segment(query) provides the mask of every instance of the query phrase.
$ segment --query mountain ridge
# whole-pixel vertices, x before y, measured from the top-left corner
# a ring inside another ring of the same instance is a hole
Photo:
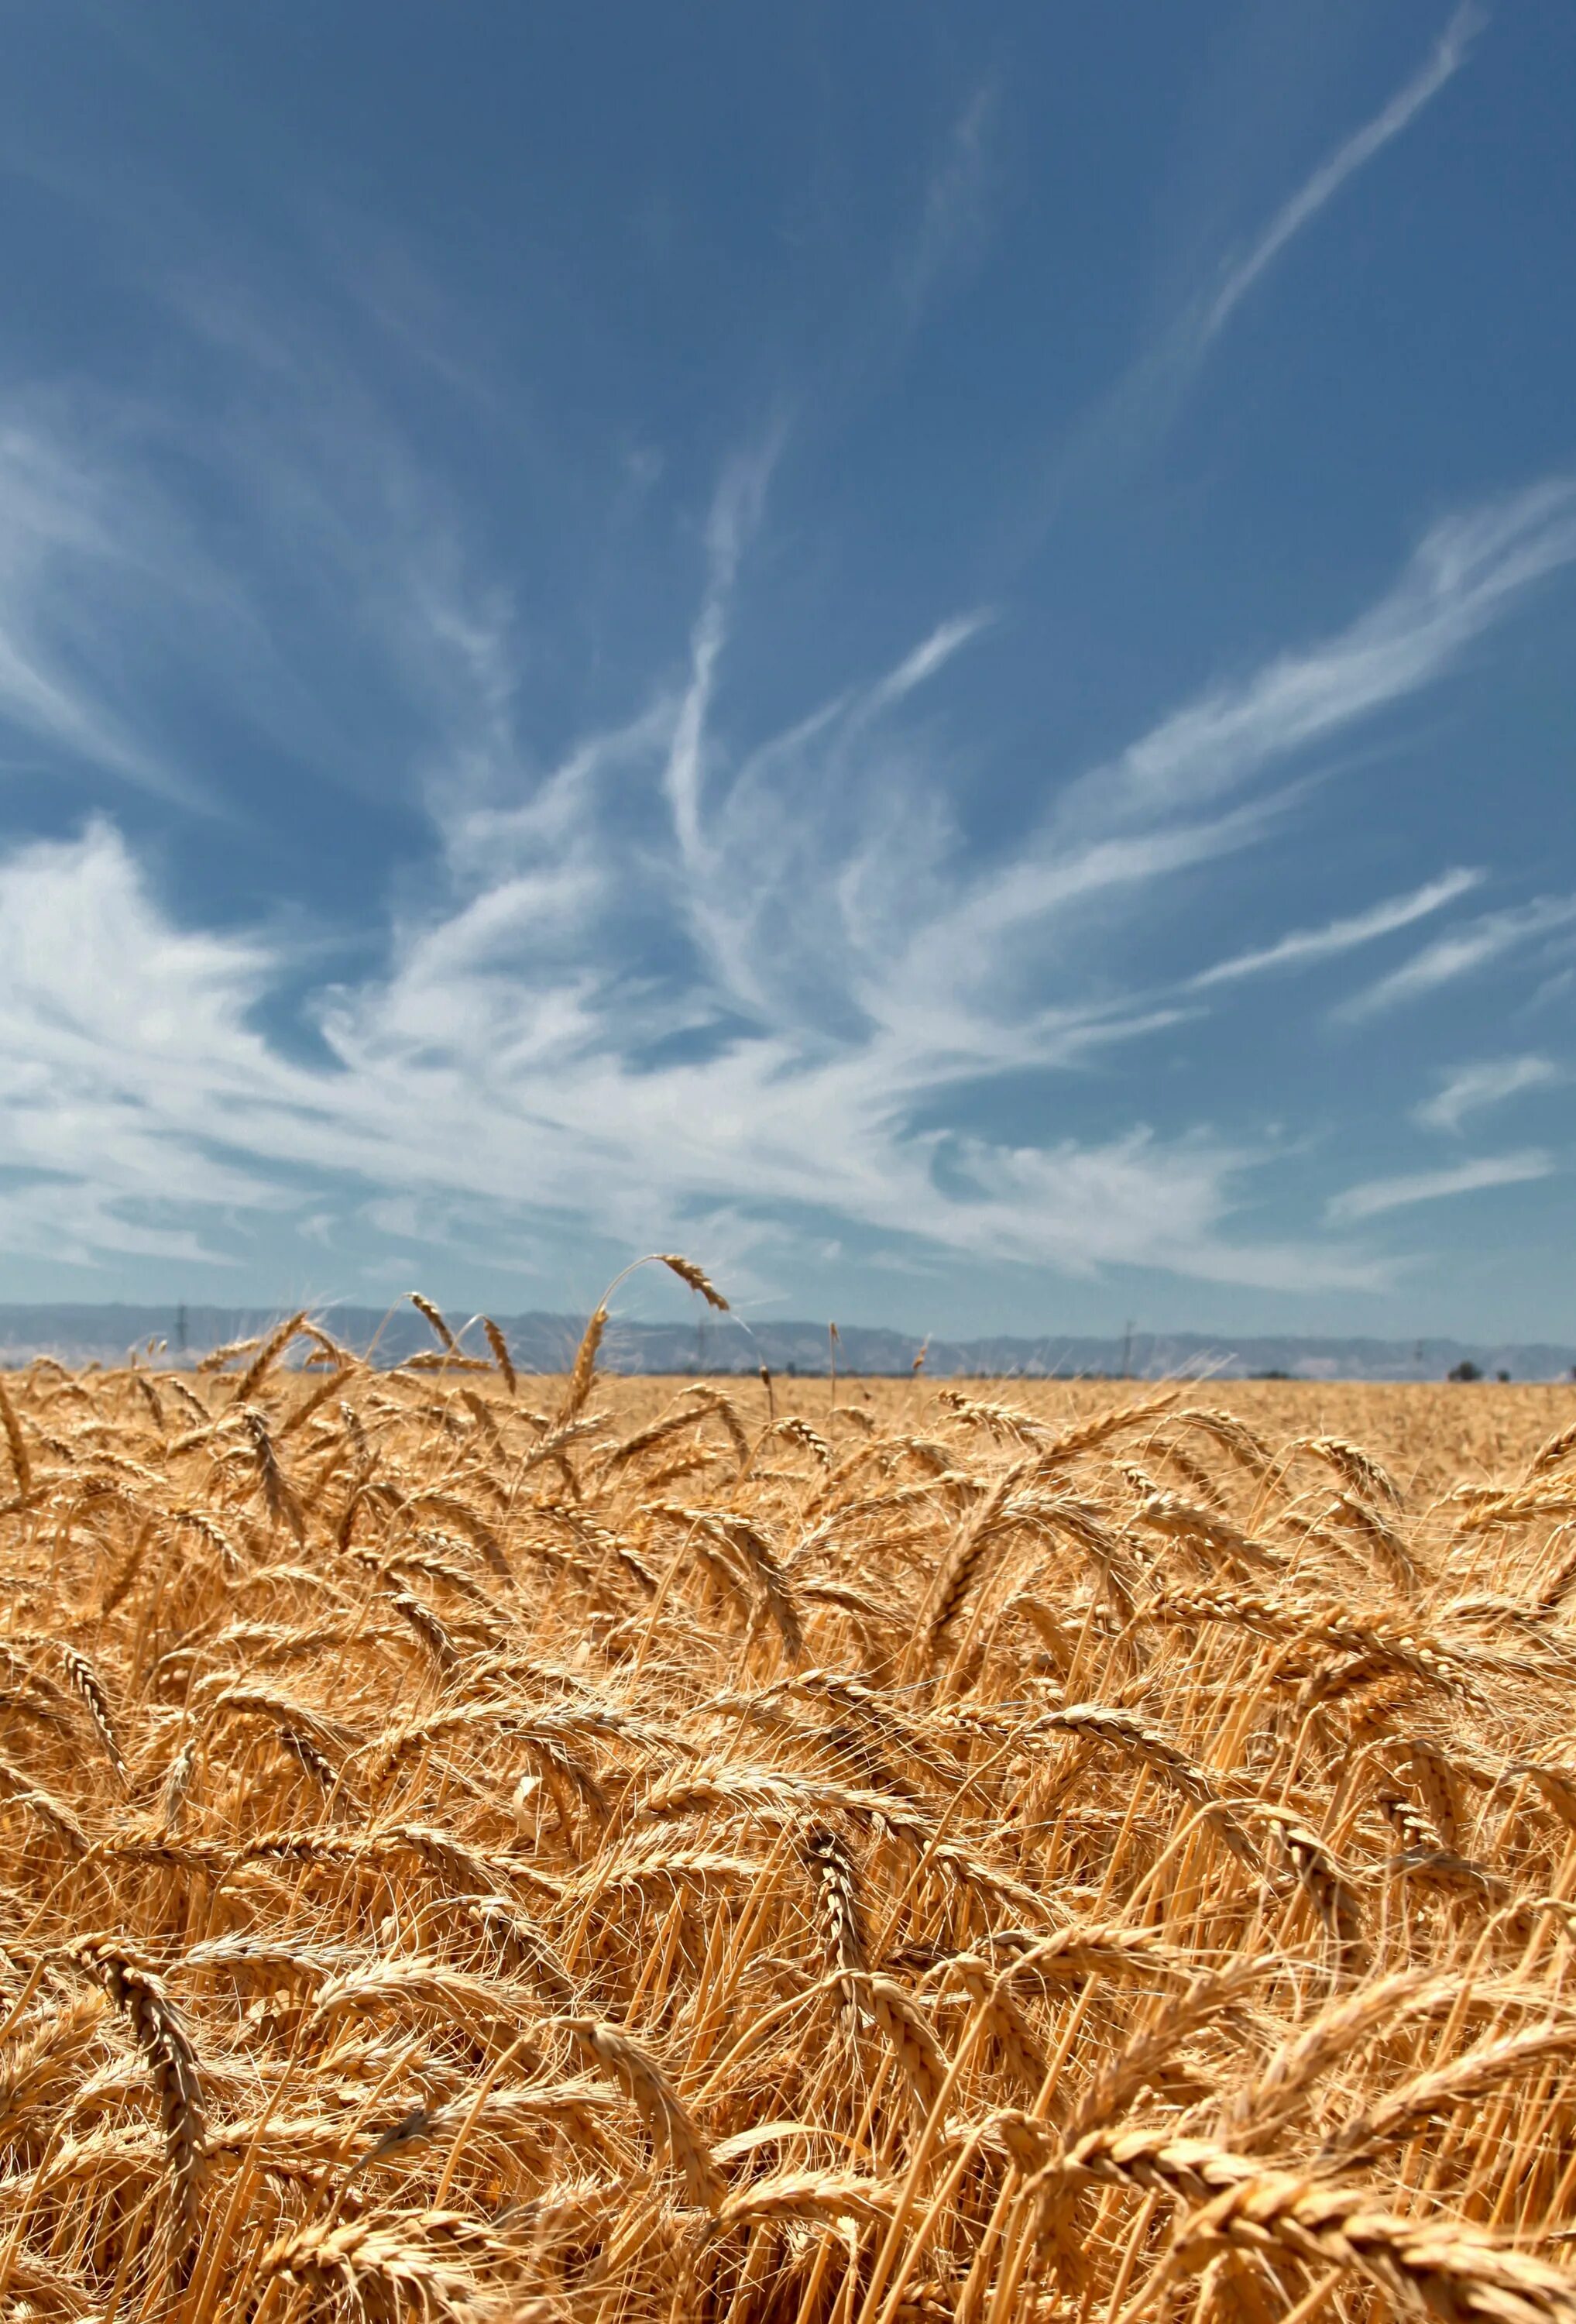
[[[1283,1372],[1296,1379],[1439,1380],[1462,1361],[1524,1381],[1568,1379],[1576,1366],[1576,1346],[1544,1342],[1487,1342],[1444,1337],[1403,1340],[1353,1334],[1136,1333],[1125,1337],[1055,1333],[921,1338],[886,1327],[840,1326],[835,1365],[841,1374],[906,1374],[924,1349],[926,1373],[938,1377],[1162,1377],[1184,1372],[1230,1378]],[[191,1364],[214,1347],[264,1332],[290,1311],[287,1308],[102,1303],[0,1304],[0,1365],[15,1366],[43,1353],[69,1363],[116,1363],[152,1348],[165,1364]],[[598,1358],[604,1370],[633,1374],[755,1373],[763,1362],[774,1374],[826,1375],[832,1346],[826,1324],[797,1321],[751,1323],[702,1310],[691,1323],[610,1323]],[[416,1311],[401,1303],[392,1311],[336,1305],[315,1312],[344,1343],[364,1353],[375,1341],[377,1360],[394,1364],[437,1342]],[[540,1310],[497,1317],[522,1373],[562,1373],[571,1362],[585,1319]]]

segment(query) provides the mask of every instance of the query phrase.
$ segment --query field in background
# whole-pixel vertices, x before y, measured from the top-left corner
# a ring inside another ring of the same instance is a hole
[[[1006,2324],[1009,2319],[1474,2317],[1574,2323],[1576,1774],[1576,1388],[874,1382],[716,1382],[527,1379],[447,1360],[374,1375],[320,1342],[305,1370],[268,1342],[206,1374],[68,1373],[43,1361],[4,1379],[0,1714],[0,2314],[43,2318],[281,2320],[332,2315]]]
[[[1181,1403],[1204,1404],[1236,1414],[1271,1440],[1304,1434],[1335,1434],[1364,1441],[1426,1491],[1441,1491],[1534,1454],[1550,1434],[1576,1419],[1576,1385],[1562,1383],[1384,1383],[1205,1379],[1183,1386]],[[982,1403],[1005,1402],[1054,1430],[1075,1419],[1147,1399],[1161,1384],[1145,1381],[926,1379],[773,1379],[770,1403],[776,1414],[797,1413],[835,1440],[844,1425],[833,1416],[844,1404],[873,1416],[884,1430],[919,1427],[935,1419],[937,1396],[949,1390]],[[611,1386],[620,1411],[643,1423],[696,1384],[691,1377],[622,1379]],[[751,1423],[768,1419],[767,1391],[751,1379],[717,1380]],[[521,1393],[551,1403],[562,1382],[523,1383]]]

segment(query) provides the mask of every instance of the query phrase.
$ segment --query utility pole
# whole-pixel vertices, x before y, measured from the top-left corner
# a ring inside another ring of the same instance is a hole
[[[1130,1318],[1126,1323],[1124,1331],[1120,1376],[1124,1380],[1131,1378],[1130,1363],[1132,1341],[1135,1325]]]
[[[182,1303],[178,1306],[176,1321],[176,1337],[178,1351],[183,1355],[188,1351],[188,1320],[186,1305]]]

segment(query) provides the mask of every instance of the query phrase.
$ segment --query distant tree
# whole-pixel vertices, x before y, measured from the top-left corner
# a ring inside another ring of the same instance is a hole
[[[1469,1359],[1464,1359],[1449,1371],[1446,1378],[1452,1382],[1469,1382],[1479,1380],[1482,1377],[1480,1368]]]
[[[1511,1378],[1510,1371],[1502,1369],[1496,1371],[1496,1379],[1500,1383],[1508,1383]]]

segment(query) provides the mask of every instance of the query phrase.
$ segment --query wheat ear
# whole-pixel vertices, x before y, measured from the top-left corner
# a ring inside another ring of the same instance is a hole
[[[96,1935],[73,1940],[67,1950],[124,2013],[146,2061],[158,2097],[170,2169],[175,2187],[180,2218],[189,2238],[196,2230],[198,2180],[205,2132],[203,2089],[195,2051],[168,1990],[152,1968],[117,1936]]]

